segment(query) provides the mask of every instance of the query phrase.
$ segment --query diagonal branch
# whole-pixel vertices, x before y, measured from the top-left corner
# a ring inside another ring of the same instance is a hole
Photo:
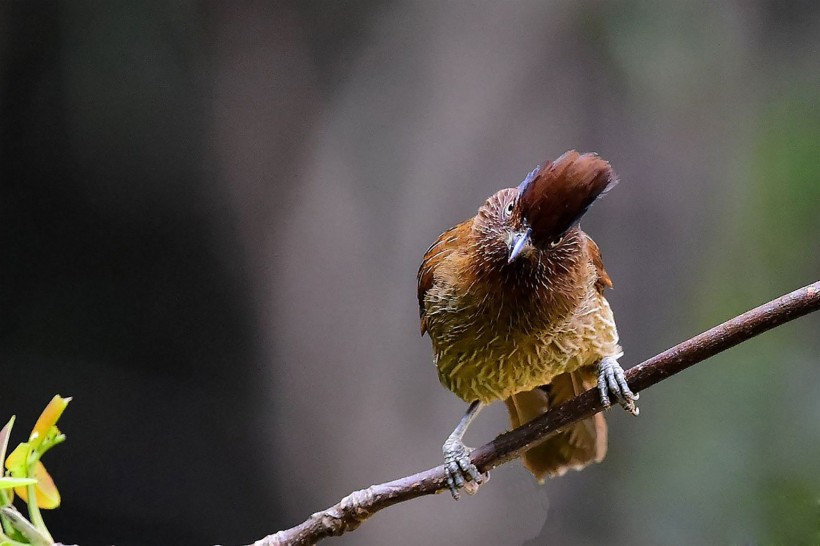
[[[641,391],[691,366],[764,332],[807,314],[820,309],[820,280],[767,303],[712,328],[628,370],[626,378],[633,392]],[[413,475],[355,491],[330,508],[313,514],[304,522],[290,529],[281,531],[255,542],[254,546],[310,545],[330,536],[337,536],[357,528],[361,523],[380,510],[405,501],[446,490],[446,479],[443,465]],[[591,389],[573,399],[550,410],[540,417],[487,443],[472,452],[471,457],[482,473],[518,457],[531,446],[575,422],[587,418],[603,409],[596,389]]]

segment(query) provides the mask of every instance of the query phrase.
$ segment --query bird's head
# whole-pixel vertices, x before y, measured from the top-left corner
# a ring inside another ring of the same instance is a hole
[[[602,196],[617,183],[617,178],[608,162],[593,153],[581,154],[571,149],[556,160],[537,167],[515,188],[504,189],[491,196],[479,210],[475,224],[480,249],[496,258],[502,258],[509,263],[532,254],[535,250],[548,251],[556,248],[561,244],[565,234],[578,224],[581,218],[596,199]]]

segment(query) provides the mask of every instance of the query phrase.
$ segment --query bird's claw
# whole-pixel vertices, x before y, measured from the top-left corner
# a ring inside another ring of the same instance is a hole
[[[631,391],[626,381],[623,369],[619,364],[616,357],[609,356],[602,359],[599,364],[598,387],[602,404],[608,409],[611,404],[609,397],[610,392],[614,395],[620,405],[632,414],[637,416],[639,413],[639,409],[635,403],[639,396]]]
[[[476,494],[479,486],[489,480],[489,473],[481,474],[470,458],[471,448],[466,447],[460,440],[448,440],[442,448],[445,459],[445,469],[447,476],[447,485],[454,499],[458,501],[460,497],[459,490],[463,489],[470,495]]]

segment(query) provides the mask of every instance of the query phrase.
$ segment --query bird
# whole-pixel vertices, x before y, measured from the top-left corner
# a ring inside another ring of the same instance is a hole
[[[487,478],[470,460],[471,449],[462,442],[467,428],[483,407],[496,401],[504,401],[514,429],[588,389],[597,388],[604,407],[611,407],[610,394],[627,410],[637,416],[637,395],[630,390],[618,360],[623,355],[613,314],[603,292],[613,284],[605,269],[598,245],[580,227],[580,221],[592,204],[619,183],[611,165],[597,154],[570,150],[553,161],[546,161],[531,171],[517,187],[503,189],[488,198],[473,217],[442,233],[425,253],[417,275],[421,335],[428,334],[432,344],[433,360],[441,383],[469,405],[466,412],[442,447],[449,491],[457,501],[462,488],[472,495]],[[522,464],[540,481],[604,460],[607,450],[607,425],[601,413],[565,429],[522,454]]]

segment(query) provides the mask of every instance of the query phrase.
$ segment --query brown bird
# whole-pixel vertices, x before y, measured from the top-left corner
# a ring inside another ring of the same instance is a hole
[[[485,404],[504,399],[513,428],[523,424],[595,385],[605,406],[609,406],[609,391],[629,411],[637,415],[636,396],[630,391],[617,360],[622,354],[611,309],[602,292],[612,285],[595,242],[579,228],[579,220],[592,204],[618,182],[608,162],[593,154],[580,154],[573,150],[533,170],[517,188],[504,189],[491,196],[472,218],[442,233],[426,252],[418,272],[418,293],[422,335],[427,331],[432,341],[434,361],[442,384],[471,405],[443,447],[449,487],[456,500],[463,486],[471,493],[485,478],[470,461],[469,452],[462,440],[468,426]],[[607,449],[607,429],[603,416],[598,413],[525,452],[521,461],[540,481],[603,460]]]

